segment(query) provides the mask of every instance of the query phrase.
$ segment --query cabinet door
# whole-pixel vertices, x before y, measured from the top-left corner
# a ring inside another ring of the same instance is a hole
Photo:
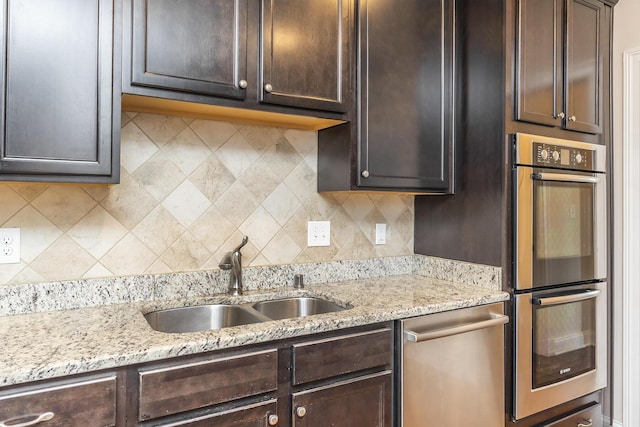
[[[360,3],[359,22],[360,79],[359,83],[360,103],[358,122],[358,143],[359,151],[357,183],[359,187],[393,188],[419,191],[452,192],[452,174],[453,68],[454,12],[451,0],[405,0],[400,7],[395,0],[364,0]]]
[[[602,122],[603,118],[602,105],[603,83],[602,79],[603,51],[601,42],[603,33],[606,29],[603,13],[604,5],[596,0],[568,0],[567,7],[566,54],[566,80],[565,84],[566,114],[566,127],[571,130],[597,134],[602,132]]]
[[[120,116],[120,41],[114,34],[120,34],[120,23],[115,19],[121,12],[119,0],[4,0],[1,11],[2,17],[0,81],[2,85],[0,111],[0,179],[49,180],[83,180],[79,178],[59,178],[60,175],[90,175],[100,177],[86,181],[117,182],[119,171],[118,167]]]
[[[304,108],[341,112],[346,112],[349,87],[351,33],[353,16],[353,0],[311,1],[289,0],[262,0],[262,11],[261,82],[262,86],[260,102]]]
[[[209,427],[213,426],[218,427],[264,427],[268,425],[282,425],[282,423],[278,424],[276,399],[274,399],[257,404],[244,406],[237,408],[217,413],[199,416],[195,416],[188,419],[164,421],[154,425],[158,427]]]
[[[561,127],[563,122],[562,101],[562,90],[563,86],[562,71],[562,55],[563,49],[562,22],[563,4],[562,0],[520,0],[518,4],[517,64],[516,113],[516,119],[540,124]]]
[[[128,9],[132,7],[131,70],[131,85],[153,87],[201,94],[243,99],[245,95],[247,72],[247,0],[210,0],[190,1],[168,0],[129,0]]]
[[[299,427],[333,426],[340,427],[391,427],[391,396],[392,376],[391,371],[383,372],[293,394],[292,399],[292,426]]]

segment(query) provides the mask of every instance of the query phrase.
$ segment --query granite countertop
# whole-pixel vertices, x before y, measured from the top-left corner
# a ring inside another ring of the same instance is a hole
[[[0,316],[0,340],[2,347],[0,354],[0,386],[4,386],[100,370],[273,340],[293,337],[379,322],[504,301],[510,297],[507,293],[497,290],[434,279],[411,274],[405,275],[322,284],[307,285],[305,289],[281,288],[251,291],[237,298],[222,294],[199,298],[118,304],[69,310]],[[293,319],[280,320],[203,332],[176,334],[163,333],[152,330],[142,315],[155,309],[212,303],[242,303],[290,296],[319,296],[352,308],[344,311]]]

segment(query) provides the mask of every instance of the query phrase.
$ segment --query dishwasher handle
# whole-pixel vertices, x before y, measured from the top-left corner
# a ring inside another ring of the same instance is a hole
[[[420,332],[409,330],[404,330],[404,336],[408,341],[417,343],[425,341],[454,335],[501,325],[508,323],[509,319],[508,315],[497,314],[491,313],[491,319],[458,325],[448,328],[437,329],[432,331]]]

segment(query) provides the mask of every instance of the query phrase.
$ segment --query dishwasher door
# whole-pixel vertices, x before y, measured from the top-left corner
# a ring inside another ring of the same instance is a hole
[[[504,325],[510,320],[504,313],[503,303],[498,303],[412,318],[400,321],[401,333],[399,387],[400,427],[459,427],[463,426],[486,427],[503,427],[505,418],[504,403]]]

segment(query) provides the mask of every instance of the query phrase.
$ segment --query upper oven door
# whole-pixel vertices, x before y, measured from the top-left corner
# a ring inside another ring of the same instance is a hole
[[[601,173],[589,173],[546,168],[535,168],[527,166],[517,166],[516,173],[515,209],[516,213],[515,236],[515,288],[519,290],[547,286],[603,280],[606,278],[606,175]]]

